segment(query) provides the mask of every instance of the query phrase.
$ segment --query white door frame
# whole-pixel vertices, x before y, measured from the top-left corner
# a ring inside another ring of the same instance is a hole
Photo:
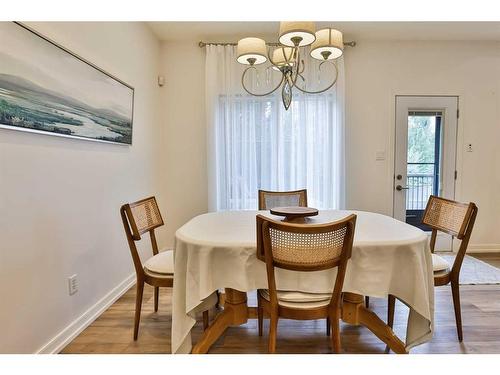
[[[440,188],[440,195],[450,199],[454,199],[456,191],[457,151],[458,139],[458,117],[459,95],[395,95],[395,118],[393,158],[394,163],[393,178],[393,193],[392,197],[393,209],[393,216],[400,220],[405,221],[406,201],[406,190],[397,191],[396,186],[401,185],[405,188],[407,177],[407,167],[406,163],[407,145],[407,125],[408,111],[414,110],[433,111],[443,111],[442,130],[442,143],[441,164],[444,172],[440,176],[441,187]],[[445,241],[442,245],[443,249],[451,249],[451,242]],[[402,175],[401,180],[396,180],[396,175]],[[438,240],[438,245],[441,241]]]

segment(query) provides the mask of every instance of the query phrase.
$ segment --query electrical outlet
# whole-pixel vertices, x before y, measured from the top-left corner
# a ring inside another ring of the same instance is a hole
[[[68,287],[69,295],[73,295],[78,291],[78,287],[77,274],[74,274],[68,278]]]
[[[473,148],[471,143],[468,143],[467,146],[466,151],[469,152],[473,152]]]

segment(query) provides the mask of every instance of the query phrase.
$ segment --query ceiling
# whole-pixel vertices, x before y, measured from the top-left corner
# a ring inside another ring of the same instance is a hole
[[[316,28],[333,27],[343,31],[345,41],[354,40],[434,40],[477,41],[500,41],[500,22],[316,22]],[[276,41],[280,22],[213,22],[148,22],[148,24],[161,41],[186,41],[201,40],[207,42],[237,42],[241,37],[251,36],[260,37],[270,41]]]

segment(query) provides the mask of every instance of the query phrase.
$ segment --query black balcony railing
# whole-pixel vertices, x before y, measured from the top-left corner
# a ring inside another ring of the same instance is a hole
[[[435,176],[432,174],[407,174],[407,185],[408,189],[406,192],[406,210],[424,210],[426,206],[428,199],[430,195],[435,193]]]

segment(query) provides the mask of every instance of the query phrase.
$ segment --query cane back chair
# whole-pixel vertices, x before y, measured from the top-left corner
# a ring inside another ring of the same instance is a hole
[[[434,286],[441,286],[451,284],[458,340],[461,342],[463,339],[461,313],[459,289],[459,277],[460,271],[474,225],[478,210],[477,206],[472,202],[467,204],[431,195],[429,199],[423,216],[422,223],[432,228],[430,243],[430,248],[432,253],[432,257],[434,276]],[[443,258],[434,253],[437,234],[438,230],[461,240],[460,246],[455,258],[452,266]],[[389,294],[388,309],[388,325],[392,328],[394,319],[395,297]]]
[[[263,319],[264,313],[270,317],[269,346],[269,353],[275,353],[278,319],[282,317],[287,319],[306,320],[329,318],[331,326],[331,332],[333,351],[338,353],[341,349],[339,325],[341,296],[348,259],[351,255],[356,219],[356,215],[351,215],[340,221],[316,225],[285,223],[273,220],[261,215],[257,215],[257,257],[266,263],[268,283],[268,289],[260,289],[257,294],[258,300],[258,315],[259,335],[262,335]],[[275,268],[308,272],[329,269],[337,267],[337,275],[331,293],[313,293],[278,291],[275,280]]]
[[[155,229],[164,225],[155,197],[150,197],[133,203],[125,204],[120,208],[121,217],[130,249],[136,273],[136,300],[134,330],[134,340],[137,340],[139,327],[144,285],[145,283],[154,287],[154,311],[158,312],[159,294],[159,287],[173,287],[174,270],[173,251],[169,251],[159,252],[155,234]],[[136,246],[136,242],[141,240],[141,236],[148,231],[151,242],[153,256],[143,263],[140,257]],[[208,311],[203,311],[203,318],[204,328],[208,327]]]
[[[259,210],[269,210],[277,207],[292,206],[307,207],[307,189],[301,189],[303,190],[289,191],[274,191],[258,190],[258,205]]]

